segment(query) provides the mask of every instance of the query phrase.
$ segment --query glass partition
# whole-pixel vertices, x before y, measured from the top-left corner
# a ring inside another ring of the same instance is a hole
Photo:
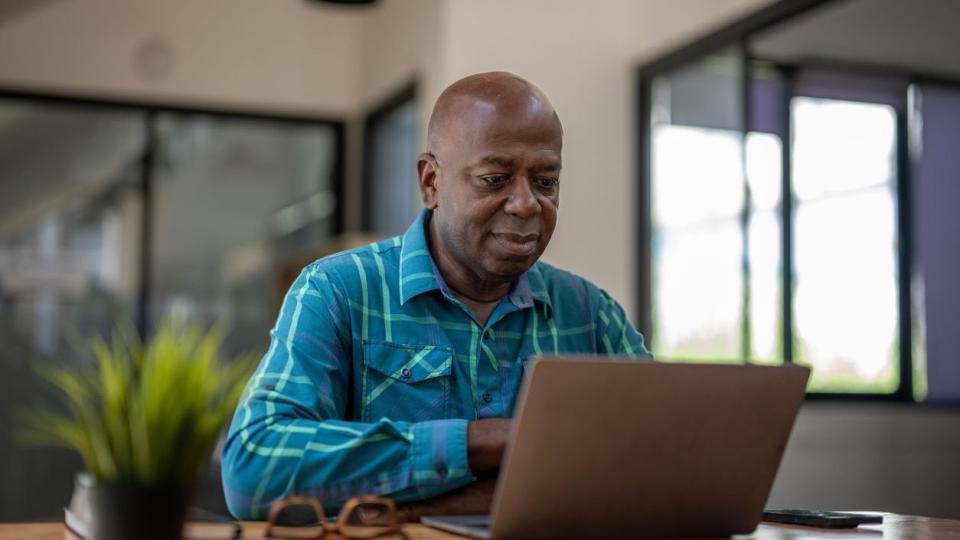
[[[220,320],[229,322],[234,331],[227,346],[236,350],[265,348],[277,313],[278,275],[287,261],[316,258],[335,230],[334,217],[337,201],[334,184],[334,166],[337,153],[334,129],[330,126],[199,114],[159,113],[156,123],[156,136],[159,150],[154,177],[153,265],[151,319],[155,322],[164,314],[173,312],[209,323]]]
[[[413,90],[403,99],[371,115],[366,124],[366,163],[365,210],[365,230],[382,235],[394,235],[403,233],[413,221],[422,207],[420,199],[416,166],[417,157],[421,151],[418,133],[419,111]]]
[[[76,348],[93,336],[106,334],[118,318],[132,317],[140,281],[139,253],[142,211],[139,186],[142,156],[145,150],[145,114],[134,110],[106,107],[87,107],[4,99],[0,101],[0,411],[0,476],[5,480],[0,488],[0,521],[36,517],[57,518],[72,489],[72,473],[79,468],[78,458],[64,451],[23,447],[16,439],[20,428],[15,413],[38,402],[39,397],[49,394],[34,369],[38,362],[79,363],[86,359]],[[23,497],[24,490],[42,480],[45,487],[30,497]]]
[[[289,273],[321,255],[338,228],[340,127],[332,122],[193,112],[174,112],[147,107],[13,97],[0,99],[0,408],[9,412],[41,403],[50,393],[34,372],[37,362],[88,362],[84,347],[91,336],[108,336],[117,321],[136,321],[146,299],[147,334],[163,314],[174,312],[202,323],[229,322],[231,330],[224,347],[228,353],[265,350]],[[72,489],[72,474],[81,468],[78,458],[66,451],[23,447],[16,442],[18,427],[14,414],[3,414],[0,423],[0,521],[41,519],[58,521]],[[199,485],[197,504],[225,513],[218,475],[215,471]],[[22,493],[42,481],[46,488],[26,498]]]
[[[775,107],[759,108],[745,115],[743,95],[746,68],[740,49],[732,48],[654,78],[651,83],[650,182],[652,241],[652,293],[653,331],[650,339],[654,354],[664,359],[775,362],[782,354],[779,339],[780,256],[781,140],[778,134],[743,128],[751,116],[751,125],[764,126],[776,123],[769,116]],[[767,83],[754,89],[767,98],[773,88]]]

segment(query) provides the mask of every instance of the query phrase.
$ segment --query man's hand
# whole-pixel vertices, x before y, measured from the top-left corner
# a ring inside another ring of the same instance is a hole
[[[503,418],[491,418],[469,422],[467,440],[468,462],[470,469],[478,478],[476,482],[452,492],[427,500],[398,505],[399,518],[405,522],[417,522],[422,515],[470,515],[489,514],[496,480],[510,427],[510,420]]]
[[[510,420],[503,418],[490,418],[473,421],[468,424],[467,442],[468,462],[471,471],[476,475],[495,471],[499,469],[510,427]]]
[[[398,505],[398,516],[401,522],[418,522],[421,516],[428,515],[484,515],[490,513],[496,480],[495,476],[480,477],[472,484],[446,494],[427,500]]]

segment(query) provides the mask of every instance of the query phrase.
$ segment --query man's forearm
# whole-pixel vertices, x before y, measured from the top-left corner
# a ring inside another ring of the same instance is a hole
[[[270,503],[278,498],[295,493],[313,495],[323,500],[324,504],[335,506],[352,496],[371,494],[390,496],[399,502],[437,495],[471,483],[475,479],[469,469],[465,453],[467,424],[464,420],[439,420],[411,424],[383,419],[374,423],[359,423],[333,420],[320,422],[304,419],[290,421],[281,417],[270,423],[263,417],[249,424],[238,422],[232,428],[223,453],[223,475],[225,495],[232,514],[243,519],[262,519]]]

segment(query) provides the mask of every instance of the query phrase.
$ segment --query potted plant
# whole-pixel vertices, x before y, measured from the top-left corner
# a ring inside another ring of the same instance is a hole
[[[130,539],[180,539],[194,484],[207,465],[223,426],[231,417],[248,378],[254,360],[249,354],[224,363],[219,357],[225,333],[223,326],[204,331],[201,327],[170,319],[163,322],[150,342],[144,344],[130,327],[118,326],[110,342],[97,339],[90,345],[95,360],[91,366],[42,365],[38,370],[63,399],[66,411],[34,410],[25,415],[27,442],[58,446],[78,451],[86,470],[78,475],[76,488],[86,491],[89,503],[89,533],[95,540]]]

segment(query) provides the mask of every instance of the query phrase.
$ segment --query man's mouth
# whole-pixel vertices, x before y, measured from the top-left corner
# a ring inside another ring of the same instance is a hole
[[[530,255],[536,251],[538,244],[539,234],[494,233],[492,234],[493,238],[507,251],[514,255],[525,256]]]

